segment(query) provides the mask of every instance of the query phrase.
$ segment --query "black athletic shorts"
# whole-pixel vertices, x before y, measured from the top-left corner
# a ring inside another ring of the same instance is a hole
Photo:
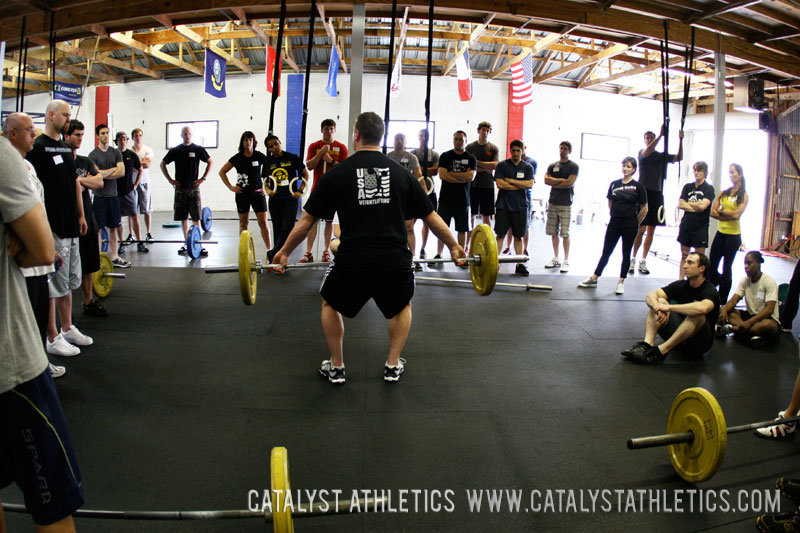
[[[505,209],[497,209],[495,217],[495,234],[499,237],[504,237],[507,233],[510,227],[515,238],[523,238],[527,229],[527,225],[528,211],[509,211]]]
[[[99,246],[98,231],[92,233],[88,231],[86,235],[79,237],[79,249],[81,264],[81,270],[83,275],[94,273],[100,269]]]
[[[495,196],[494,187],[488,188],[478,188],[473,185],[470,189],[470,198],[471,214],[474,216],[479,214],[485,216],[491,216],[495,214]]]
[[[677,240],[681,245],[696,248],[708,248],[708,236],[709,230],[708,225],[698,229],[691,229],[681,226],[678,235]]]
[[[648,211],[640,226],[666,226],[666,214],[664,211],[664,204],[663,191],[661,191],[646,189]],[[660,221],[659,222],[659,210],[664,220]]]
[[[435,192],[431,192],[428,196],[428,197],[432,204],[434,209],[434,211],[436,211],[438,207],[437,196]]]
[[[235,195],[235,199],[237,208],[237,213],[248,213],[251,207],[254,213],[259,213],[267,211],[267,204],[266,197],[262,195],[262,189],[256,190],[250,190],[246,189],[241,193]]]
[[[700,356],[710,350],[712,346],[714,337],[713,330],[713,325],[706,322],[693,336],[677,346],[682,352]],[[684,320],[685,316],[675,312],[671,312],[667,322],[658,330],[658,334],[665,340],[669,339],[675,332]]]
[[[336,268],[335,262],[332,262],[324,276],[320,290],[321,297],[337,311],[348,318],[353,318],[369,300],[373,299],[385,318],[390,319],[394,317],[406,307],[413,297],[415,286],[414,276],[409,263],[409,270],[387,270],[376,267],[351,269]]]
[[[190,217],[192,221],[199,221],[201,210],[201,198],[199,188],[192,188],[190,189],[176,189],[174,195],[174,216],[173,220],[178,221],[183,221]]]

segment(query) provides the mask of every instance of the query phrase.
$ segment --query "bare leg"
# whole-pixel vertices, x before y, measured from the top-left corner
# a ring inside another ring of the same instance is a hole
[[[649,310],[646,322],[646,330],[645,334],[644,341],[653,347],[655,344],[655,340],[657,333],[661,326],[656,319],[656,313],[651,308]]]
[[[315,241],[317,236],[318,226],[319,221],[316,221],[309,230],[306,241],[306,248],[305,253],[310,254]]]
[[[185,219],[181,221],[181,222],[183,233],[184,239],[185,241],[188,235],[188,219]]]
[[[570,240],[568,236],[562,238],[562,242],[564,250],[564,261],[568,261],[569,256],[569,252]]]
[[[329,251],[330,246],[330,242],[332,238],[333,232],[333,223],[329,221],[326,221],[325,224],[324,234],[325,238],[324,247],[324,251]]]
[[[240,236],[242,232],[247,230],[249,225],[249,212],[244,213],[238,213],[239,229]]]
[[[55,305],[58,312],[62,332],[70,329],[72,325],[72,294],[70,290],[66,295],[55,299]]]
[[[429,234],[429,229],[427,225],[423,221],[423,224],[421,232],[421,251],[424,251],[426,247]]]
[[[35,533],[74,533],[76,530],[72,516],[68,516],[52,524],[46,526],[35,524]]]
[[[342,316],[323,299],[322,302],[321,317],[322,325],[327,344],[331,353],[331,361],[334,366],[340,367],[344,365],[343,360],[343,346],[344,328]]]
[[[129,217],[129,227],[131,222],[132,222],[133,226],[133,230],[132,234],[135,235],[136,240],[141,240],[140,225],[138,218],[138,216],[133,216]]]
[[[523,249],[526,253],[528,249],[529,237],[529,230],[526,230],[526,232],[523,239]]]
[[[257,223],[259,227],[263,242],[264,242],[267,250],[271,250],[271,237],[267,219],[267,211],[264,212],[256,213]],[[245,213],[245,217],[249,218],[249,213]]]
[[[705,323],[705,316],[703,315],[693,317],[686,317],[670,338],[658,347],[663,355],[665,355],[672,349],[694,335],[700,327],[702,327]]]
[[[554,257],[558,257],[559,255],[559,240],[558,235],[554,235],[550,238],[552,239],[552,244],[554,252]]]
[[[109,249],[112,259],[118,259],[118,239],[116,230],[111,228],[106,228],[108,234],[109,242]]]
[[[49,301],[48,322],[47,329],[47,336],[49,341],[53,342],[54,338],[58,335],[58,330],[56,320],[56,306],[54,298],[50,298]]]
[[[642,240],[646,227],[647,226],[640,226],[636,237],[634,243],[631,256],[635,258],[640,246],[641,246]]]
[[[415,252],[415,238],[414,227],[415,219],[405,220],[405,223],[407,232],[408,246],[414,256]]]
[[[147,233],[150,234],[151,232],[151,226],[152,218],[151,213],[145,213],[144,216],[146,227]]]
[[[654,237],[656,226],[646,226],[647,233],[644,240],[644,244],[642,256],[642,259],[646,259],[651,247]],[[634,256],[635,258],[635,251]]]
[[[92,301],[93,294],[92,289],[93,289],[92,282],[93,274],[83,274],[81,281],[81,289],[83,297],[83,305],[89,305]]]
[[[395,316],[389,320],[389,354],[387,360],[388,366],[396,366],[406,341],[410,329],[412,316],[410,302],[406,307]]]
[[[789,405],[785,411],[784,416],[788,418],[797,415],[800,408],[800,371],[798,374],[797,379],[793,391],[791,400]]]

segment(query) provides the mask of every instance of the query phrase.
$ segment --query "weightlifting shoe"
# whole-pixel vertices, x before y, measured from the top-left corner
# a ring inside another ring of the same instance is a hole
[[[796,422],[791,422],[787,423],[782,423],[772,426],[755,429],[754,432],[757,436],[768,439],[774,439],[786,437],[794,432],[796,428]],[[776,420],[784,420],[784,411],[780,411]]]
[[[792,512],[775,514],[767,514],[758,516],[756,520],[756,524],[759,531],[766,533],[773,532],[796,532],[800,531],[800,514],[797,510]]]
[[[77,327],[73,324],[67,331],[61,331],[61,337],[69,343],[76,346],[88,346],[93,344],[93,339],[79,331]]]
[[[304,254],[304,256],[297,262],[302,263],[308,263],[313,262],[313,255],[309,252],[308,252]]]
[[[46,349],[47,353],[57,355],[64,357],[71,357],[80,354],[80,349],[76,346],[74,346],[65,340],[61,334],[58,334],[51,343],[48,339],[46,342]]]
[[[404,367],[406,360],[403,358],[399,358],[399,363],[395,366],[390,366],[387,364],[385,364],[384,371],[384,381],[389,382],[395,382],[399,381],[400,377],[404,371]]]
[[[780,491],[782,495],[796,503],[800,503],[800,480],[796,479],[789,479],[782,477],[776,481],[776,486]]]
[[[320,375],[326,377],[330,383],[337,384],[345,384],[345,369],[343,365],[341,368],[335,368],[330,360],[323,360],[319,369]]]

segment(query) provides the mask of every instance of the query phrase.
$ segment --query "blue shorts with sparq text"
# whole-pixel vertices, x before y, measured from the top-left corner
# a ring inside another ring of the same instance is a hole
[[[64,415],[49,369],[45,369],[40,375],[0,395],[0,489],[15,482],[22,491],[26,508],[37,525],[50,525],[71,515],[84,504],[81,476]]]

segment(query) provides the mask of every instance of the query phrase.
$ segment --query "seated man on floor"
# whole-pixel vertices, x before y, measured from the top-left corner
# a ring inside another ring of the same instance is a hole
[[[778,286],[775,280],[770,276],[761,272],[761,265],[764,261],[762,254],[757,251],[749,251],[745,257],[745,269],[746,277],[740,281],[734,294],[727,303],[721,308],[716,331],[718,335],[723,337],[732,333],[739,339],[749,341],[752,346],[756,348],[760,347],[776,335],[779,329]],[[744,296],[747,310],[739,311],[734,308]]]
[[[622,352],[623,356],[635,362],[646,364],[662,362],[669,351],[676,347],[687,353],[701,355],[708,351],[712,346],[714,337],[712,329],[717,320],[719,312],[719,296],[713,285],[707,280],[706,275],[710,263],[708,257],[701,253],[692,252],[688,255],[684,264],[686,278],[647,293],[646,302],[650,309],[647,317],[645,338],[630,349]],[[655,342],[656,333],[666,341],[656,347]]]

